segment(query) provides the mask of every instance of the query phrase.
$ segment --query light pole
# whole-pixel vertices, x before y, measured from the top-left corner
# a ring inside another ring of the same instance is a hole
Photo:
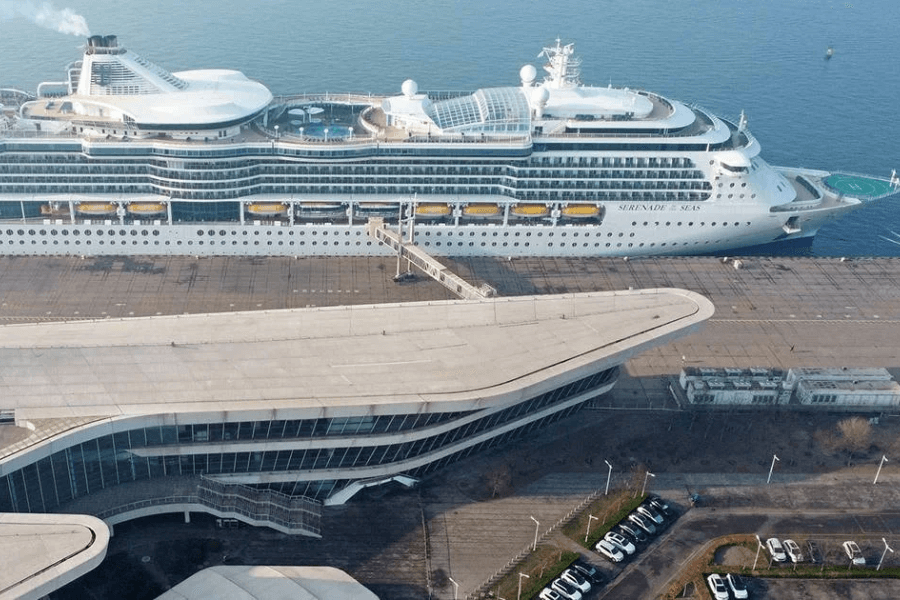
[[[608,476],[606,486],[605,495],[608,495],[608,492],[611,478],[612,466],[609,462],[610,461],[605,460],[606,465],[609,467]]]
[[[758,558],[760,551],[763,547],[763,545],[759,536],[760,535],[756,535],[756,537],[758,544],[756,555],[753,566],[752,571],[755,571],[757,564]]]
[[[534,521],[536,526],[535,529],[535,533],[533,545],[533,551],[537,550],[536,549],[537,538],[538,538],[539,521],[532,516],[529,517]]]
[[[769,484],[772,476],[773,471],[775,464],[776,461],[780,461],[781,460],[777,457],[778,456],[773,454],[773,460],[771,464],[769,474],[767,480],[767,484]]]
[[[587,526],[587,528],[585,538],[585,543],[587,543],[587,540],[589,536],[589,533],[592,520],[598,520],[598,518],[594,516],[589,514],[589,520]]]
[[[885,455],[883,455],[876,473],[873,483],[873,485],[876,484],[884,463],[889,461],[888,460]]]
[[[275,138],[277,141],[278,137],[279,129],[279,125],[275,124],[277,125],[274,125]]]
[[[881,569],[882,563],[887,552],[889,551],[893,554],[893,549],[890,548],[885,539],[886,538],[882,538],[882,542],[883,541],[885,545],[885,549],[882,554],[877,567],[876,571]]]
[[[647,483],[649,477],[656,477],[655,474],[651,473],[652,472],[647,471],[645,475],[645,479],[644,482],[642,489],[641,496],[645,494]]]
[[[459,584],[454,580],[450,577],[448,577],[449,581],[454,584],[455,588],[454,589],[454,600],[458,600],[458,594]]]
[[[517,600],[521,600],[522,578],[530,578],[530,576],[521,572],[519,572],[519,576],[518,591]]]

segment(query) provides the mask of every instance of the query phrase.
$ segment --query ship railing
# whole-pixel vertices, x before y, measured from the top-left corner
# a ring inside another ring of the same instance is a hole
[[[321,102],[325,103],[348,104],[379,104],[382,99],[400,94],[363,92],[348,92],[336,93],[327,92],[323,93],[307,93],[288,95],[278,95],[274,97],[273,104],[307,103]],[[432,100],[444,100],[472,94],[474,91],[446,90],[420,92],[428,96]]]

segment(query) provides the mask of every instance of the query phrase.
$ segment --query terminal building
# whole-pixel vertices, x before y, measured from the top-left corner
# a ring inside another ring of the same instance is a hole
[[[139,516],[174,511],[201,511],[295,533],[318,534],[316,512],[324,504],[344,503],[362,488],[395,480],[412,485],[423,474],[477,451],[528,434],[575,411],[614,386],[619,367],[632,356],[694,330],[713,314],[713,305],[701,295],[682,290],[658,289],[489,299],[172,316],[3,326],[0,338],[0,388],[8,426],[19,435],[0,450],[0,512],[89,512],[111,524]]]

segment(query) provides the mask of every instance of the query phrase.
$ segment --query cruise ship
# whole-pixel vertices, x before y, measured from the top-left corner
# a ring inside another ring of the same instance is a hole
[[[768,165],[760,156],[760,144],[750,132],[744,115],[734,123],[701,108],[639,89],[584,86],[573,44],[556,43],[542,50],[544,77],[533,64],[521,67],[516,85],[478,89],[473,93],[422,93],[413,79],[402,82],[398,95],[346,94],[275,96],[262,84],[232,70],[196,70],[172,73],[120,45],[115,35],[88,37],[81,60],[69,64],[61,81],[43,82],[33,94],[11,89],[0,90],[0,254],[11,255],[379,255],[393,251],[367,234],[367,221],[380,217],[388,228],[405,228],[413,244],[437,256],[625,256],[723,253],[778,242],[812,238],[823,224],[878,198],[896,193],[899,180]]]

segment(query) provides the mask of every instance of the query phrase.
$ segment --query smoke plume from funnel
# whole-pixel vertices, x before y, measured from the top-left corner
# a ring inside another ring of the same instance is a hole
[[[15,17],[22,17],[41,27],[47,28],[61,33],[83,37],[90,37],[90,31],[84,17],[76,13],[70,8],[57,9],[49,2],[44,2],[38,5],[28,1],[0,0],[0,21]]]

